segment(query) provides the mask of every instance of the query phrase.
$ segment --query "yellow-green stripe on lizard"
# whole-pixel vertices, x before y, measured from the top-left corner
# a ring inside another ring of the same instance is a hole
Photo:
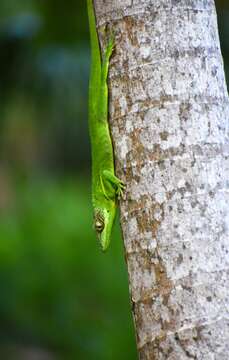
[[[112,35],[108,40],[102,59],[101,57],[99,41],[97,32],[93,0],[87,0],[88,13],[91,45],[91,69],[89,87],[89,125],[92,159],[92,200],[94,215],[94,226],[103,252],[109,247],[111,233],[115,217],[117,206],[117,200],[122,194],[124,187],[124,183],[115,176],[114,165],[113,150],[108,121],[108,94],[107,79],[109,68],[109,62],[114,46],[114,38]]]

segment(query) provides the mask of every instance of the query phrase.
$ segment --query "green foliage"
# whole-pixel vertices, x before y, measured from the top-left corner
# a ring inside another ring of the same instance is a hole
[[[1,216],[0,227],[1,240],[0,245],[0,281],[1,285],[0,312],[1,325],[4,329],[4,336],[1,341],[41,345],[50,349],[61,359],[121,359],[125,353],[125,359],[132,359],[136,357],[128,294],[128,287],[126,270],[123,258],[122,245],[119,232],[117,226],[114,232],[111,249],[105,256],[101,254],[91,225],[90,192],[90,187],[82,181],[65,181],[54,182],[46,179],[16,186],[15,201],[13,207]]]
[[[44,23],[44,28],[41,34],[40,40],[45,43],[49,42],[52,43],[63,43],[75,46],[76,43],[81,43],[85,41],[88,33],[87,19],[86,4],[86,0],[70,0],[66,1],[64,5],[62,0],[40,0],[39,3],[39,12],[43,15]]]

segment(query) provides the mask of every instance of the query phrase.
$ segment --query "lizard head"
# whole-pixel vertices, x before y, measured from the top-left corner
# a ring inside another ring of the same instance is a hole
[[[106,251],[108,247],[109,246],[111,233],[115,217],[115,211],[114,209],[100,208],[96,208],[94,212],[94,227],[96,231],[97,236],[102,249],[102,251]]]

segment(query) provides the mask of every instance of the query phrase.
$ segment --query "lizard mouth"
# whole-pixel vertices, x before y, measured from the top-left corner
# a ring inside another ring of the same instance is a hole
[[[108,238],[105,232],[105,229],[103,232],[99,233],[97,233],[98,238],[101,250],[103,251],[101,252],[106,252],[107,248],[108,250],[109,242],[109,235]]]

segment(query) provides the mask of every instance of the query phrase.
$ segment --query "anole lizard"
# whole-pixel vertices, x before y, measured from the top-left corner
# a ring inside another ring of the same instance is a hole
[[[122,181],[115,176],[114,167],[113,147],[109,129],[108,118],[108,93],[107,80],[109,68],[109,63],[114,47],[114,37],[112,34],[107,43],[103,56],[101,58],[101,53],[97,31],[93,0],[87,0],[88,15],[91,45],[91,70],[89,86],[89,128],[91,145],[92,159],[92,202],[94,214],[94,226],[103,252],[109,247],[111,233],[116,213],[117,205],[117,200],[122,194],[125,187]]]

